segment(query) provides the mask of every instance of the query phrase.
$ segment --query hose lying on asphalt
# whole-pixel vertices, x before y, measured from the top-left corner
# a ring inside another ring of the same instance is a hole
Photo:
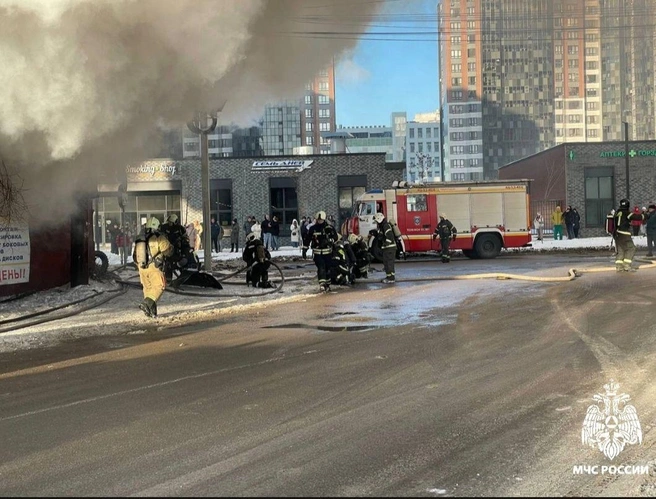
[[[592,267],[579,269],[573,268],[569,268],[567,276],[557,277],[552,277],[530,276],[518,274],[502,273],[487,273],[449,276],[439,276],[420,278],[397,278],[395,282],[418,282],[431,281],[454,280],[468,280],[487,279],[510,280],[516,280],[540,282],[569,282],[586,273],[613,272],[617,272],[616,267]],[[651,260],[635,258],[635,261],[645,262],[649,265],[639,265],[637,269],[652,269],[656,268],[656,260]]]
[[[7,324],[11,323],[11,326],[0,328],[0,333],[12,332],[16,330],[66,318],[77,315],[83,312],[99,306],[108,302],[125,293],[128,289],[122,285],[119,289],[97,292],[91,296],[62,305],[24,316],[14,318],[3,321],[0,324]],[[69,312],[52,317],[46,315],[55,311],[84,302],[92,298],[100,296],[105,293],[110,293],[112,294],[99,301]],[[22,324],[15,324],[17,323],[38,316],[43,316],[42,318]]]
[[[281,278],[280,284],[273,288],[257,288],[260,289],[265,289],[267,290],[259,293],[244,294],[238,293],[226,293],[219,291],[216,293],[197,293],[180,290],[173,287],[166,287],[165,291],[176,294],[185,296],[208,297],[214,298],[227,297],[240,297],[244,298],[257,297],[281,291],[284,285],[285,277],[279,266],[273,262],[269,263],[278,270]],[[251,267],[245,266],[226,276],[221,279],[217,279],[217,281],[222,282],[229,278],[237,275],[242,272],[246,271]],[[143,288],[140,283],[133,282],[126,280],[122,280],[116,279],[117,283],[137,288]],[[132,278],[139,277],[137,276],[132,276]]]

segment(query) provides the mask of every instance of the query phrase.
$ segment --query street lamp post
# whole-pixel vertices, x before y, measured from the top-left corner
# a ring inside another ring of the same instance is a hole
[[[203,113],[198,113],[196,119],[188,123],[188,128],[195,133],[200,134],[201,140],[201,175],[203,226],[203,230],[202,235],[204,255],[204,270],[211,273],[212,267],[212,249],[210,215],[210,194],[209,171],[208,134],[214,131],[218,122],[217,115],[210,116]]]
[[[629,140],[628,136],[629,132],[629,125],[627,121],[624,121],[624,134],[625,156],[625,164],[626,186],[626,199],[630,199],[630,188],[629,155]]]

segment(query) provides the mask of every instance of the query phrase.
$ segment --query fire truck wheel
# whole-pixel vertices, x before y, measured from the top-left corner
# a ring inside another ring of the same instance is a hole
[[[482,234],[476,238],[475,245],[475,251],[478,256],[483,259],[489,259],[497,257],[500,253],[501,247],[501,242],[498,236],[494,234]]]
[[[462,250],[464,256],[471,259],[475,259],[479,257],[478,256],[475,251],[476,250]]]

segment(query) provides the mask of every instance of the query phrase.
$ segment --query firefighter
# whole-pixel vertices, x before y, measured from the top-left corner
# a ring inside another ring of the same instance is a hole
[[[332,259],[332,263],[330,275],[332,284],[343,285],[349,286],[354,282],[353,270],[353,266],[355,262],[355,257],[348,241],[343,241],[338,233],[337,240],[333,246]]]
[[[381,282],[386,283],[395,283],[395,261],[397,249],[397,243],[392,226],[388,222],[383,213],[377,212],[374,216],[378,229],[377,238],[383,253],[383,264],[386,276]]]
[[[174,267],[185,268],[189,262],[189,254],[192,250],[189,241],[185,228],[179,223],[179,217],[175,214],[170,214],[165,223],[161,226],[160,230],[166,237],[173,248],[173,253],[164,259],[164,270],[167,281],[171,281]]]
[[[254,287],[265,288],[270,288],[275,287],[268,279],[268,270],[270,267],[270,253],[264,246],[263,242],[257,237],[255,233],[251,232],[246,236],[246,244],[244,248],[242,258],[249,267],[246,273],[246,282]]]
[[[143,289],[144,298],[139,307],[148,317],[157,318],[157,302],[163,293],[166,285],[166,279],[163,271],[164,259],[173,253],[173,247],[164,234],[159,232],[160,224],[158,218],[152,217],[146,221],[144,235],[139,236],[135,242],[135,247],[133,253],[133,261],[137,263],[140,279]]]
[[[641,212],[635,213],[629,209],[630,204],[628,199],[621,199],[619,207],[615,214],[614,221],[614,236],[617,249],[616,264],[616,270],[619,272],[634,272],[637,270],[632,267],[632,259],[636,252],[636,248],[632,240],[631,222],[638,220],[642,221],[645,217]]]
[[[440,254],[442,263],[450,263],[451,259],[449,248],[451,241],[455,241],[457,236],[457,230],[453,224],[447,219],[445,214],[441,213],[439,216],[440,220],[433,235],[433,241],[439,236],[441,247],[441,254]]]
[[[330,288],[330,282],[328,274],[332,261],[333,244],[337,239],[337,234],[334,228],[330,224],[326,223],[326,215],[324,211],[319,211],[315,216],[316,222],[308,229],[308,238],[310,241],[310,248],[312,249],[314,262],[317,267],[317,275],[321,292],[328,292]]]
[[[355,278],[367,278],[368,276],[369,265],[371,261],[371,256],[367,244],[360,235],[350,234],[348,239],[355,257],[355,263],[353,273]]]

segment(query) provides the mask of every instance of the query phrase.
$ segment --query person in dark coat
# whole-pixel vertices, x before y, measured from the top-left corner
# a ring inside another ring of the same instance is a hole
[[[442,263],[450,263],[451,259],[449,249],[451,242],[456,240],[457,234],[457,230],[447,218],[445,213],[440,213],[439,216],[440,220],[433,235],[433,240],[439,237],[441,246],[441,259]]]
[[[232,223],[230,239],[231,243],[231,252],[238,252],[239,240],[239,229],[238,220],[235,218]]]
[[[301,237],[300,239],[302,252],[302,258],[305,260],[307,257],[307,252],[309,248],[310,240],[308,236],[308,230],[309,224],[311,220],[309,217],[303,217],[301,221],[300,229],[300,233]]]
[[[242,228],[243,228],[244,237],[246,238],[252,231],[251,229],[254,223],[254,217],[249,215],[247,219],[244,223]]]
[[[211,230],[211,237],[212,247],[215,252],[221,252],[220,241],[223,236],[223,228],[219,225],[214,217],[212,217],[210,226]]]
[[[271,241],[271,247],[272,251],[277,251],[279,248],[280,226],[280,223],[277,216],[273,216],[271,223],[270,221]]]
[[[579,238],[580,222],[580,215],[577,210],[576,208],[572,208],[572,210],[573,216],[572,214],[573,222],[573,232],[574,238]]]
[[[563,215],[563,221],[566,227],[567,235],[567,239],[574,239],[574,232],[573,228],[574,222],[574,214],[572,210],[572,207],[568,205]]]
[[[260,225],[261,225],[262,240],[264,244],[266,250],[269,250],[271,246],[271,222],[268,215],[264,215],[264,218]]]
[[[647,218],[645,226],[646,226],[646,235],[648,247],[648,251],[646,256],[651,257],[653,256],[653,248],[656,243],[656,205],[652,204],[648,206],[646,218]]]

